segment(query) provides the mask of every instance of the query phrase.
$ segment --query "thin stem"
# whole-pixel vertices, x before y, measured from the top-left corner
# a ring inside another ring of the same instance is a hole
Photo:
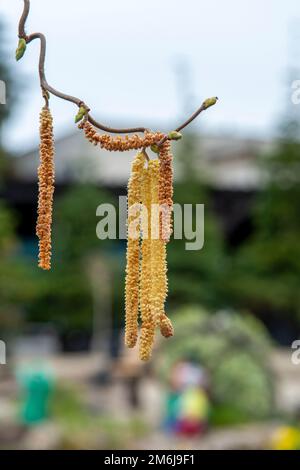
[[[19,23],[19,38],[24,38],[25,40],[26,34],[25,29],[25,25],[29,14],[30,8],[30,1],[28,0],[24,0],[24,6],[23,10]]]
[[[194,114],[182,124],[175,129],[178,133],[179,132],[189,125],[192,122],[205,110],[207,109],[204,103],[202,103],[202,104],[198,110],[196,110]],[[159,147],[169,139],[168,136],[164,136],[158,144],[158,148]]]
[[[73,103],[80,107],[85,107],[88,113],[87,119],[92,125],[105,132],[118,134],[127,133],[125,134],[134,133],[143,133],[149,130],[145,127],[123,128],[115,128],[109,127],[95,120],[89,112],[90,110],[89,106],[82,100],[76,97],[61,92],[52,87],[47,81],[45,74],[46,44],[46,37],[41,33],[34,33],[27,36],[25,28],[27,19],[30,11],[30,0],[24,0],[24,8],[19,23],[18,33],[19,37],[25,39],[26,43],[28,44],[34,40],[39,38],[40,42],[39,71],[40,83],[43,93],[47,91],[51,94],[59,98]],[[176,129],[178,132],[190,124],[202,111],[206,109],[202,104],[201,106],[192,116]],[[158,145],[162,145],[168,138],[167,134]]]

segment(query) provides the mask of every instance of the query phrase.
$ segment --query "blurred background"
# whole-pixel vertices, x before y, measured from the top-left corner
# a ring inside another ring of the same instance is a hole
[[[90,145],[74,125],[75,107],[51,97],[56,137],[56,184],[53,237],[53,271],[45,273],[36,268],[38,244],[35,235],[37,201],[38,117],[42,102],[39,92],[37,68],[38,43],[31,44],[20,64],[14,61],[17,25],[23,5],[22,0],[0,2],[0,79],[6,83],[7,103],[0,105],[0,339],[6,343],[6,365],[0,365],[0,449],[300,449],[300,366],[292,358],[292,343],[300,337],[300,214],[300,144],[299,140],[300,108],[292,98],[296,81],[300,79],[300,14],[297,0],[227,2],[187,0],[184,7],[178,2],[154,0],[148,4],[136,0],[103,2],[88,0],[74,8],[74,2],[52,0],[47,11],[44,3],[33,0],[27,31],[43,31],[49,40],[46,67],[49,82],[60,90],[82,97],[92,108],[93,114],[109,125],[143,125],[155,129],[170,130],[187,117],[206,97],[218,95],[221,101],[184,132],[184,139],[175,145],[175,203],[205,204],[205,245],[201,251],[185,251],[185,240],[172,240],[168,248],[169,270],[169,294],[167,310],[175,324],[175,338],[157,341],[152,361],[146,365],[139,362],[136,351],[126,351],[123,346],[125,240],[98,240],[96,236],[96,208],[102,203],[118,204],[118,197],[125,194],[133,154],[108,154]]]

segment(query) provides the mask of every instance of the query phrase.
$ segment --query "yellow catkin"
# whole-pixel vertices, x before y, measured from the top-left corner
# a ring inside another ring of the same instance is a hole
[[[139,213],[130,214],[130,210],[137,204],[141,203],[141,182],[145,158],[142,152],[137,154],[132,165],[131,174],[128,185],[128,220],[127,218],[128,228],[127,255],[125,290],[125,312],[126,316],[125,321],[125,343],[127,347],[132,348],[136,345],[138,334],[138,319],[139,297],[140,244],[139,236],[135,238],[132,232],[134,227],[138,234],[140,221],[136,225],[135,222],[139,216]]]
[[[142,137],[136,134],[129,136],[128,135],[122,136],[113,136],[106,134],[99,134],[95,128],[87,121],[83,121],[77,126],[81,129],[83,129],[86,137],[92,144],[97,145],[109,151],[126,151],[134,149],[140,149],[145,148],[158,143],[162,138],[163,134],[159,132],[146,132]]]
[[[50,110],[46,107],[44,107],[41,112],[40,117],[40,165],[38,169],[38,184],[39,188],[38,205],[38,213],[36,229],[36,233],[39,239],[39,267],[45,270],[51,269],[51,236],[52,216],[53,204],[54,182],[55,177],[54,170],[54,150],[53,127],[53,121]]]
[[[160,219],[157,215],[157,211],[152,210],[151,225],[151,279],[152,279],[150,300],[153,318],[155,326],[160,326],[160,320],[161,316],[164,312],[164,306],[167,294],[167,273],[166,250],[166,244],[159,236],[159,231]],[[154,160],[150,162],[149,168],[151,177],[151,197],[152,209],[159,206],[159,160]]]
[[[142,187],[141,191],[143,208],[142,227],[143,238],[142,239],[142,254],[140,280],[140,312],[142,321],[140,342],[139,355],[141,360],[146,361],[150,359],[152,351],[155,331],[155,326],[152,314],[150,299],[151,293],[151,280],[152,276],[151,271],[151,177],[149,168],[146,168],[143,173]]]
[[[161,209],[161,237],[164,242],[169,242],[172,232],[172,223],[173,201],[173,157],[171,153],[171,146],[169,141],[165,141],[162,145],[160,149],[159,156],[160,165],[159,172],[159,201]]]

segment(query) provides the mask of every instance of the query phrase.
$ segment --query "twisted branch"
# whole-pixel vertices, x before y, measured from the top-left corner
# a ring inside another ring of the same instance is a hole
[[[89,112],[90,110],[89,106],[81,99],[61,92],[51,86],[47,81],[45,74],[46,44],[46,38],[43,34],[38,32],[28,35],[26,33],[25,28],[30,9],[30,0],[24,0],[24,8],[19,22],[18,35],[20,39],[24,39],[27,45],[34,40],[39,38],[40,42],[39,71],[40,83],[43,93],[44,98],[47,100],[48,93],[56,96],[59,98],[73,103],[79,107],[85,108],[87,112],[87,120],[94,126],[103,131],[108,133],[121,134],[137,133],[139,132],[143,133],[149,131],[146,127],[124,128],[115,128],[109,127],[95,120]],[[191,117],[187,119],[184,123],[177,127],[176,131],[178,132],[188,126],[192,121],[198,117],[200,113],[209,107],[206,100],[195,112]],[[169,140],[169,136],[165,135],[157,146],[161,146],[165,141]]]

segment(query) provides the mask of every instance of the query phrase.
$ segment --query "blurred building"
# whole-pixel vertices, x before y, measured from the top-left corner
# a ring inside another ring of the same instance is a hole
[[[258,166],[257,157],[268,149],[271,144],[267,141],[239,138],[219,135],[199,137],[199,157],[198,162],[200,170],[205,172],[206,177],[214,188],[228,190],[254,190],[261,185],[261,174]],[[134,153],[129,151],[124,153],[116,152],[109,153],[92,145],[84,139],[81,133],[77,132],[56,141],[56,155],[55,159],[56,169],[56,183],[61,184],[68,184],[74,181],[87,181],[97,183],[104,187],[117,187],[126,185],[129,174],[130,166]],[[14,160],[14,173],[16,180],[26,183],[36,182],[36,171],[39,161],[38,149],[34,149]],[[176,165],[175,158],[175,177],[180,180],[180,169]]]

